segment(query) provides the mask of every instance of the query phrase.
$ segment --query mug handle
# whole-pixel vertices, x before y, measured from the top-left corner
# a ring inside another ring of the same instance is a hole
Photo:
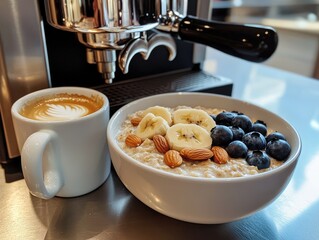
[[[54,153],[49,151],[50,158],[49,156],[47,160],[48,170],[47,168],[44,175],[43,172],[44,172],[43,167],[45,150],[52,151],[53,149],[48,149],[49,145],[54,143],[55,139],[57,138],[55,132],[48,130],[41,130],[30,135],[25,142],[22,149],[21,156],[21,161],[23,174],[27,185],[31,194],[35,196],[40,198],[47,199],[54,197],[59,191],[63,185],[63,180],[61,175],[61,171],[59,171],[57,158],[58,150],[54,148]],[[53,145],[56,148],[56,144]]]

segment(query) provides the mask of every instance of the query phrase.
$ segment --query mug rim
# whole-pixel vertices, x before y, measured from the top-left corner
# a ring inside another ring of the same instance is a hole
[[[40,124],[63,124],[81,121],[91,118],[103,111],[109,109],[109,101],[106,95],[92,88],[67,86],[65,87],[53,87],[41,89],[27,94],[21,97],[14,102],[11,108],[11,114],[17,118],[23,121],[35,123]],[[98,95],[102,97],[103,101],[103,105],[96,111],[88,115],[82,116],[83,117],[67,120],[59,121],[55,121],[49,120],[41,121],[33,119],[28,118],[20,114],[19,112],[22,106],[27,102],[34,100],[35,96],[32,95],[38,95],[38,97],[45,96],[46,93],[55,94],[60,93],[63,91],[70,93],[70,90],[74,91],[74,93],[83,94],[85,95],[88,91]],[[83,91],[80,93],[76,91]]]

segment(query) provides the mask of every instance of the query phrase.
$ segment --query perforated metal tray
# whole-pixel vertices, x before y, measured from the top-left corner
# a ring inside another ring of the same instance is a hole
[[[135,79],[101,86],[95,87],[95,89],[105,94],[109,98],[111,115],[113,113],[122,106],[132,101],[140,98],[157,94],[172,92],[203,92],[221,94],[230,96],[232,92],[232,81],[229,79],[213,76],[201,71],[190,70],[171,74],[165,74],[148,78]]]

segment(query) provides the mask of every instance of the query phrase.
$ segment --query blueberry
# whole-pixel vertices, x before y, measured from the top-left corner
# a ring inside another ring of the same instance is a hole
[[[233,140],[242,140],[242,138],[245,134],[245,133],[240,127],[234,126],[229,126],[229,127],[231,130],[233,134]]]
[[[247,163],[250,165],[256,166],[259,170],[262,169],[269,168],[270,164],[270,159],[268,155],[262,151],[256,150],[258,151],[255,151],[249,152],[246,158]]]
[[[247,146],[249,150],[261,150],[265,149],[266,145],[266,140],[264,136],[261,133],[254,131],[245,134],[242,139],[243,143]]]
[[[268,142],[266,148],[266,153],[270,156],[279,161],[282,161],[287,159],[291,151],[291,148],[288,142],[284,140],[276,138],[277,139],[273,139]]]
[[[252,127],[252,123],[251,119],[247,116],[243,114],[239,114],[233,118],[232,121],[231,125],[239,127],[243,129],[245,133],[250,132]]]
[[[266,137],[266,139],[267,143],[272,140],[275,139],[283,139],[281,140],[287,141],[285,137],[282,133],[276,131],[271,133]]]
[[[221,125],[230,126],[233,118],[238,114],[236,112],[232,112],[224,111],[220,113],[216,116],[216,124]]]
[[[229,156],[233,158],[246,158],[248,152],[248,148],[247,147],[242,141],[236,140],[234,141],[232,141],[226,148],[226,150]]]
[[[258,120],[257,121],[253,123],[252,128],[252,129],[250,130],[259,132],[264,136],[268,135],[267,134],[267,125],[263,122],[264,121]]]
[[[211,131],[212,145],[217,146],[226,146],[231,142],[233,138],[233,134],[231,130],[226,126],[222,125],[216,125]]]

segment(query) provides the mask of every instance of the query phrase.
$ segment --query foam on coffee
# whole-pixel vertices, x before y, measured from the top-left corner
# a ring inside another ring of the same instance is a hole
[[[89,97],[83,95],[75,94],[62,93],[51,96],[45,97],[32,101],[28,103],[21,109],[20,114],[30,119],[41,121],[62,121],[76,119],[90,114],[96,111],[101,108],[103,104],[103,100],[93,96]]]

